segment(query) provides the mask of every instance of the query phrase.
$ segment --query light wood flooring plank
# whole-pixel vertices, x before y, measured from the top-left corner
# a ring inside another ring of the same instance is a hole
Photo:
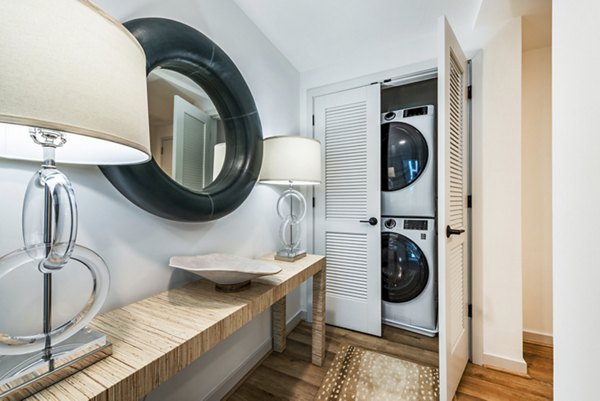
[[[234,401],[292,400],[297,401],[311,400],[317,390],[341,345],[348,343],[426,365],[437,366],[438,360],[438,338],[429,338],[384,325],[381,339],[376,337],[332,326],[326,326],[326,348],[323,368],[311,364],[311,325],[303,322],[288,335],[286,351],[280,354],[272,353],[239,387],[228,400]],[[471,364],[468,365],[455,397],[455,401],[501,401],[508,400],[531,401],[552,400],[552,348],[547,346],[524,343],[524,357],[528,364],[529,377],[520,376]]]
[[[520,376],[472,364],[468,364],[465,373],[463,377],[470,377],[480,380],[482,384],[498,385],[511,389],[523,394],[527,394],[533,397],[540,397],[546,401],[552,394],[552,384],[540,381],[531,377]],[[461,382],[461,385],[468,385]]]
[[[262,365],[247,379],[246,383],[263,390],[268,397],[262,399],[310,401],[314,399],[318,390],[319,386],[310,384],[306,381],[298,379],[294,377]],[[268,386],[263,385],[268,382]]]
[[[484,399],[477,397],[469,395],[462,393],[457,393],[454,398],[454,401],[485,401]]]

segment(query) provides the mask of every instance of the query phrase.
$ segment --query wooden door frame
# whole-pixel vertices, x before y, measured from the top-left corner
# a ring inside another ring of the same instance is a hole
[[[481,142],[482,120],[482,107],[481,96],[478,90],[482,85],[483,68],[482,63],[482,50],[478,52],[468,59],[470,63],[470,72],[471,85],[474,89],[471,96],[469,110],[469,139],[470,147],[469,151],[470,173],[469,185],[472,198],[472,204],[469,221],[471,236],[471,252],[470,256],[471,272],[471,280],[470,291],[472,316],[471,321],[471,360],[474,364],[483,365],[483,288],[482,239],[483,232],[481,202],[483,190],[482,185],[483,178],[481,174],[482,168],[481,150],[483,146]]]
[[[174,139],[172,133],[170,136],[166,136],[160,137],[160,142],[161,140],[160,147],[161,145],[160,161],[160,165],[164,170],[164,142],[167,140],[171,140],[171,170],[169,176],[172,176],[173,171],[173,155],[172,157],[173,149],[173,141]]]

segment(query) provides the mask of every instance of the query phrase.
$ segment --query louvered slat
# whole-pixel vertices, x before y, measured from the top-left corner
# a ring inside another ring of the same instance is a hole
[[[449,326],[451,344],[455,344],[465,328],[464,293],[465,293],[464,282],[464,244],[460,243],[452,249],[450,251],[447,268],[448,268],[448,280],[451,288],[450,295],[450,300],[449,311],[454,317],[450,322],[450,328]]]
[[[450,56],[450,69],[449,80],[450,84],[449,103],[449,141],[447,165],[448,171],[448,201],[447,221],[454,228],[465,228],[464,169],[464,106],[464,75],[454,58]],[[449,287],[449,299],[448,312],[453,318],[449,320],[449,336],[451,345],[457,343],[465,329],[465,290],[464,286],[465,262],[465,246],[464,242],[453,243],[452,249],[448,249],[447,266],[447,280]]]
[[[366,234],[343,233],[327,232],[325,238],[325,247],[327,259],[327,267],[326,271],[327,279],[327,293],[345,297],[350,297],[354,299],[367,300],[367,238]]]
[[[464,162],[463,147],[464,149],[463,106],[463,82],[464,76],[454,58],[450,57],[450,91],[449,102],[450,110],[449,114],[450,120],[449,131],[450,141],[448,166],[449,170],[449,186],[450,186],[448,218],[449,224],[454,228],[461,229],[465,227],[464,214],[464,181],[463,176]]]
[[[367,112],[367,103],[363,101],[352,104],[327,108],[325,114],[325,193],[326,219],[360,219],[365,217],[367,213],[367,176],[366,172],[367,158],[366,150]]]

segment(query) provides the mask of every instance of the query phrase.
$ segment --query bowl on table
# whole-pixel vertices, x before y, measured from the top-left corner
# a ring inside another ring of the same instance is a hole
[[[189,271],[216,284],[216,289],[221,291],[228,292],[240,291],[249,287],[252,279],[260,277],[279,273],[281,269],[278,265],[264,261],[256,260],[228,254],[213,253],[213,254],[190,256],[174,256],[170,258],[169,266]]]

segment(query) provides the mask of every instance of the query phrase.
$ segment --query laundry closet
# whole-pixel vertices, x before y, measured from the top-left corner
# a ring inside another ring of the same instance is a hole
[[[383,323],[431,337],[439,336],[440,400],[451,399],[457,387],[469,357],[469,253],[468,229],[469,110],[470,76],[469,65],[447,21],[441,17],[438,59],[426,66],[402,67],[396,75],[379,75],[374,83],[371,76],[308,90],[309,110],[313,136],[322,142],[323,156],[324,184],[314,189],[312,231],[313,251],[327,256],[326,299],[328,324],[380,336]]]
[[[397,84],[389,83],[382,85],[381,96],[381,251],[381,274],[382,320],[385,324],[428,336],[436,336],[438,331],[437,306],[437,233],[436,221],[437,199],[437,122],[436,118],[437,100],[437,77],[421,81]]]

